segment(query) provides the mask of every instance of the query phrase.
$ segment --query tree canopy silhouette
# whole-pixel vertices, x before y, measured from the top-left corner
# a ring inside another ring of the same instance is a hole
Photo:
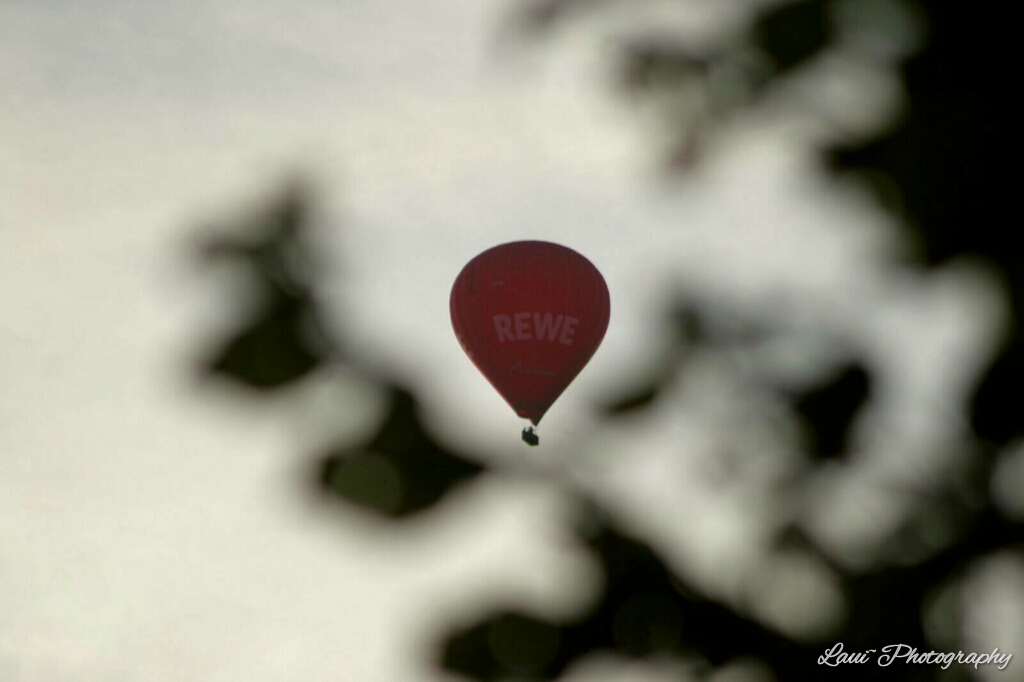
[[[842,586],[847,612],[839,631],[805,641],[777,632],[743,609],[707,596],[671,569],[655,548],[619,527],[613,514],[566,483],[564,493],[579,501],[578,518],[567,519],[603,573],[603,587],[593,602],[572,617],[547,620],[509,605],[467,625],[438,624],[436,664],[473,680],[554,680],[594,652],[609,651],[628,658],[676,657],[699,662],[697,670],[708,674],[727,662],[752,656],[769,664],[780,682],[867,679],[862,666],[821,667],[816,660],[829,643],[840,641],[852,652],[901,642],[927,652],[938,647],[922,622],[936,591],[959,579],[970,564],[1001,550],[1017,550],[1024,541],[1024,526],[1002,514],[989,495],[990,472],[1005,447],[1024,433],[1016,399],[1024,376],[1024,260],[1005,221],[1010,212],[1012,163],[1008,156],[1009,128],[1001,123],[1008,87],[1000,73],[1012,44],[1007,23],[984,12],[947,3],[864,2],[855,6],[883,23],[893,8],[925,21],[923,46],[897,63],[907,99],[897,120],[870,139],[839,143],[821,151],[822,165],[831,175],[858,174],[893,215],[914,249],[908,261],[890,265],[924,272],[956,259],[978,259],[999,275],[1011,306],[1000,351],[980,378],[967,408],[973,435],[960,469],[914,490],[892,490],[909,511],[887,540],[892,551],[857,569],[843,562],[796,521],[784,524],[773,539],[773,551],[801,553],[825,564]],[[621,85],[642,96],[698,86],[710,93],[712,116],[680,125],[679,149],[669,154],[669,170],[678,170],[681,150],[692,164],[693,127],[729,126],[730,115],[757,106],[786,79],[845,40],[851,29],[840,24],[840,0],[797,0],[760,9],[742,36],[699,48],[660,37],[628,43],[620,64]],[[277,390],[333,362],[354,363],[324,334],[311,341],[310,327],[325,328],[304,251],[305,197],[292,192],[268,212],[270,229],[255,237],[215,237],[202,252],[208,257],[244,259],[268,293],[262,314],[214,351],[204,370],[262,392]],[[357,506],[398,523],[443,504],[450,489],[508,471],[438,442],[420,418],[414,389],[373,376],[391,403],[373,436],[360,443],[343,442],[318,456],[309,480],[324,499]],[[868,358],[855,353],[829,376],[800,388],[774,386],[769,378],[751,378],[753,387],[776,395],[803,432],[804,470],[776,493],[798,499],[822,472],[847,463],[851,426],[876,396],[877,375]],[[689,296],[665,314],[672,322],[671,353],[628,386],[611,386],[596,408],[608,423],[651,410],[682,376],[694,352],[746,347],[778,331],[745,319],[730,334],[713,332],[714,304]],[[548,35],[585,12],[606,12],[617,0],[545,0],[526,7],[514,20],[528,36]],[[966,667],[893,666],[871,668],[871,680],[969,680]],[[712,74],[725,65],[742,74],[746,95],[739,98],[717,91]],[[920,530],[924,519],[943,526],[938,540]]]

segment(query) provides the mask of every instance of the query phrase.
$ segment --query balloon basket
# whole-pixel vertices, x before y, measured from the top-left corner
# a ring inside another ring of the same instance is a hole
[[[539,437],[532,426],[524,428],[522,432],[522,440],[530,446],[537,446],[539,443]]]

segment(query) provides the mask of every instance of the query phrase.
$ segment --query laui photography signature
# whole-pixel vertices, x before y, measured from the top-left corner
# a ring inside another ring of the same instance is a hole
[[[905,644],[892,644],[884,646],[881,650],[869,649],[863,652],[844,652],[841,641],[818,657],[818,664],[834,667],[845,664],[865,664],[874,660],[879,666],[886,667],[899,660],[909,664],[925,664],[940,665],[944,670],[955,662],[965,665],[972,665],[976,670],[979,665],[995,664],[999,670],[1004,670],[1012,659],[1012,654],[1002,653],[996,648],[990,653],[938,652],[932,651],[920,652],[915,648]]]

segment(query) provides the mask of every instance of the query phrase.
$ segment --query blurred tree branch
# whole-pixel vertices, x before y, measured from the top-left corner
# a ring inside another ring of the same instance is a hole
[[[1011,192],[1003,158],[1010,129],[997,123],[1007,87],[995,77],[1011,43],[1007,29],[981,12],[931,4],[911,7],[929,20],[927,45],[898,64],[908,100],[898,121],[872,138],[821,150],[830,173],[856,173],[886,191],[878,195],[919,247],[913,263],[897,265],[925,270],[958,258],[982,258],[1000,273],[1013,313],[1003,348],[980,380],[969,409],[975,440],[967,481],[958,486],[944,480],[929,489],[890,492],[915,496],[915,514],[940,518],[950,531],[946,544],[925,547],[902,565],[883,562],[856,572],[837,561],[796,521],[782,525],[772,548],[817,558],[841,581],[849,611],[837,640],[854,652],[898,642],[930,650],[922,619],[930,596],[980,558],[1024,544],[1024,526],[1003,516],[988,499],[988,478],[1003,447],[1024,433],[1015,400],[1024,376],[1024,338],[1019,321],[1024,310],[1024,260],[1004,222]],[[703,674],[746,655],[769,662],[780,682],[822,680],[822,642],[796,641],[763,625],[742,609],[710,599],[670,569],[655,549],[619,528],[607,510],[566,482],[537,471],[537,477],[583,501],[577,534],[601,566],[605,586],[595,602],[575,616],[555,622],[506,608],[442,636],[437,657],[440,666],[475,680],[525,679],[554,680],[580,660],[601,650],[632,658],[668,655],[699,661]],[[683,133],[670,159],[687,165],[699,162],[692,133],[729,125],[730,114],[758,106],[772,88],[834,47],[839,39],[838,0],[800,0],[758,9],[742,39],[699,50],[663,39],[627,43],[620,65],[620,83],[631,95],[647,97],[698,90],[706,100],[705,115],[678,124]],[[358,362],[342,353],[338,341],[310,341],[310,326],[327,328],[315,296],[317,271],[305,241],[309,199],[293,188],[268,214],[259,235],[214,236],[200,252],[208,260],[239,259],[251,266],[270,297],[261,315],[217,348],[203,370],[266,392],[288,385],[334,362]],[[319,493],[399,522],[440,505],[449,491],[488,475],[516,474],[440,444],[419,419],[419,400],[410,387],[373,377],[391,402],[374,435],[357,444],[343,440],[319,456],[311,479]],[[806,473],[777,493],[797,497],[819,471],[848,463],[850,427],[875,396],[876,376],[864,357],[852,357],[832,375],[798,390],[777,388],[765,379],[755,388],[776,392],[805,432]],[[740,348],[775,332],[750,322],[727,334],[713,333],[711,305],[694,299],[667,312],[674,323],[673,351],[628,387],[613,387],[598,409],[608,423],[652,409],[681,377],[693,351]],[[543,36],[585,12],[600,12],[625,0],[546,0],[529,5],[516,19],[519,31]],[[963,670],[944,673],[936,666],[872,668],[873,680],[963,680]],[[888,541],[905,549],[924,538],[910,516]],[[862,669],[849,666],[828,669],[828,679],[864,680]],[[851,0],[863,11],[876,11],[882,1]],[[727,69],[734,85],[722,89],[714,76]]]

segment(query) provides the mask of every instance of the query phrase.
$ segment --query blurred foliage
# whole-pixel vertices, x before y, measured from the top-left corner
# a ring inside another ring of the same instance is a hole
[[[968,409],[976,438],[956,476],[908,490],[893,484],[891,496],[908,502],[905,521],[890,533],[888,554],[871,566],[853,569],[816,544],[798,522],[784,524],[774,539],[775,549],[816,557],[841,581],[848,612],[840,630],[821,641],[798,641],[771,630],[739,608],[711,600],[671,570],[651,546],[621,530],[608,513],[567,486],[565,492],[581,502],[576,534],[603,571],[603,587],[593,603],[571,618],[547,620],[509,607],[440,636],[437,658],[443,668],[474,680],[555,680],[571,666],[595,652],[610,651],[631,659],[670,656],[696,661],[698,673],[708,674],[727,662],[751,656],[768,662],[781,682],[867,679],[863,667],[822,668],[816,661],[828,643],[842,641],[849,652],[896,643],[932,650],[922,618],[931,597],[978,559],[1024,543],[1024,526],[1004,517],[989,501],[988,482],[998,449],[1024,433],[1015,398],[1024,377],[1022,259],[1006,221],[1013,166],[1008,149],[1009,129],[998,124],[997,114],[1006,107],[1007,84],[995,79],[1011,42],[1002,23],[981,12],[935,3],[913,7],[928,21],[926,45],[898,63],[908,98],[898,121],[872,138],[822,150],[826,168],[833,174],[856,173],[869,184],[918,247],[914,261],[893,266],[927,269],[960,257],[980,258],[1000,274],[1012,306],[1005,343],[980,381]],[[201,249],[204,258],[241,260],[252,269],[266,296],[262,312],[214,351],[203,370],[262,391],[279,388],[335,362],[354,363],[324,331],[324,314],[313,294],[318,274],[306,236],[309,197],[293,186],[248,235],[216,235]],[[697,87],[709,97],[707,115],[681,124],[681,149],[670,155],[672,169],[699,161],[692,148],[695,127],[729,126],[729,114],[757,106],[775,86],[837,45],[837,0],[799,0],[759,9],[742,37],[697,50],[681,42],[635,41],[622,53],[620,84],[639,97]],[[375,433],[362,443],[342,442],[317,458],[311,481],[322,496],[398,521],[428,512],[457,487],[499,470],[439,443],[423,426],[411,388],[371,376],[390,399],[388,411]],[[851,426],[874,397],[875,379],[865,358],[853,357],[831,375],[800,389],[774,387],[764,378],[759,387],[778,394],[805,434],[806,474],[779,493],[797,499],[816,471],[845,464]],[[773,333],[750,321],[724,330],[712,323],[717,311],[698,300],[670,309],[673,351],[630,386],[612,388],[599,410],[608,422],[650,410],[681,376],[694,351],[746,347]],[[516,20],[528,35],[546,35],[583,12],[598,12],[625,0],[546,0],[526,7]],[[958,666],[873,666],[870,680],[968,680]],[[737,77],[729,88],[717,90],[715,74],[725,68]],[[928,523],[944,528],[940,539],[921,530]],[[884,0],[847,0],[870,10]]]
[[[303,319],[311,315],[312,305],[308,299],[283,292],[274,292],[272,301],[256,321],[242,331],[208,364],[207,371],[229,377],[254,388],[270,390],[288,384],[305,376],[324,359],[303,337]]]
[[[486,468],[449,451],[428,434],[420,421],[416,399],[410,392],[399,387],[389,389],[390,403],[388,415],[372,438],[356,447],[346,445],[336,448],[322,460],[320,482],[324,491],[345,501],[365,507],[392,518],[401,518],[426,510],[439,501],[449,490],[483,472]]]
[[[847,435],[858,412],[866,403],[869,397],[870,379],[866,369],[857,363],[842,368],[833,378],[798,395],[793,396],[793,409],[799,416],[809,434],[809,451],[822,459],[839,457],[846,451]]]
[[[269,390],[281,387],[303,378],[339,351],[337,342],[329,340],[322,314],[313,292],[318,269],[308,239],[308,213],[312,201],[309,188],[297,179],[287,186],[278,200],[256,221],[246,225],[249,229],[236,234],[218,233],[209,236],[200,248],[199,257],[208,262],[239,261],[249,270],[262,305],[255,319],[215,352],[202,368],[204,372],[219,375],[256,389]]]
[[[704,597],[668,569],[652,549],[614,527],[607,516],[591,503],[583,502],[576,522],[578,536],[600,564],[605,582],[600,599],[577,617],[559,622],[547,621],[514,611],[499,611],[485,620],[455,633],[445,643],[441,665],[476,680],[530,679],[554,680],[579,659],[592,653],[611,651],[632,659],[674,655],[692,661],[697,669],[706,672],[740,655],[757,654],[770,661],[786,662],[811,671],[818,654],[786,639]]]

